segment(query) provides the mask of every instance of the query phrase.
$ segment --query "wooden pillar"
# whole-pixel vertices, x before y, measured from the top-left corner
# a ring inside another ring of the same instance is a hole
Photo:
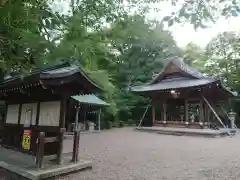
[[[72,160],[73,162],[77,162],[78,161],[79,151],[79,146],[80,134],[80,130],[78,129],[76,129],[74,133],[74,137],[73,148],[73,153]]]
[[[162,105],[163,107],[163,121],[167,121],[167,108],[166,101],[164,101]]]
[[[44,152],[45,136],[45,132],[40,132],[39,134],[37,146],[37,150],[36,163],[38,168],[42,168],[43,160],[44,156]]]
[[[200,99],[200,103],[199,112],[200,110],[199,115],[200,115],[199,118],[199,122],[204,122],[204,116],[203,105],[203,101],[204,100]]]
[[[60,121],[59,125],[60,129],[59,136],[59,146],[57,156],[57,163],[60,164],[62,163],[62,158],[63,146],[64,134],[66,130],[65,131],[66,115],[67,99],[68,96],[64,95],[61,100],[60,115]]]
[[[80,104],[79,102],[76,108],[75,122],[75,130],[79,129],[78,128],[79,114],[79,108]]]
[[[63,148],[64,134],[66,130],[65,128],[61,128],[60,130],[59,139],[59,148],[57,156],[57,164],[60,164],[58,165],[62,164],[62,160]]]
[[[155,102],[152,102],[152,124],[154,127],[155,121]]]
[[[19,104],[19,108],[18,117],[18,124],[20,124],[21,118],[22,108],[22,104],[23,103]]]
[[[188,108],[188,100],[185,100],[184,103],[184,118],[185,122],[188,122],[189,119],[188,118],[189,115],[188,114],[189,109]]]
[[[39,125],[39,121],[40,111],[40,102],[38,102],[37,105],[36,119],[36,125]]]
[[[65,128],[66,119],[66,115],[67,101],[67,96],[63,96],[61,100],[60,114],[60,118],[59,123],[60,128]]]
[[[3,124],[6,124],[7,117],[8,107],[9,109],[8,105],[9,106],[7,102],[6,104],[6,108],[4,112],[4,117]]]
[[[83,104],[83,114],[84,128],[84,132],[86,129],[86,112],[87,114],[86,108],[87,110],[86,105]]]
[[[100,132],[101,128],[101,124],[100,126],[101,120],[101,109],[100,107],[98,114],[98,129]]]

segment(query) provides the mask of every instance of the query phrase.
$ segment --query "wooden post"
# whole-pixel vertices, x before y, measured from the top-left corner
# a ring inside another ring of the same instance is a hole
[[[75,130],[74,135],[73,150],[73,154],[72,159],[73,162],[77,162],[78,161],[79,147],[80,134],[80,130],[76,129],[78,130]]]
[[[185,122],[188,122],[188,115],[189,117],[188,113],[188,109],[189,111],[188,106],[188,100],[185,100],[184,103],[184,116]]]
[[[204,100],[200,99],[200,105],[199,109],[200,113],[199,111],[200,118],[199,116],[199,122],[204,122],[204,117],[203,112],[204,114],[203,109],[203,101]]]
[[[3,124],[6,124],[7,117],[8,107],[9,109],[8,105],[9,106],[7,102],[6,104],[6,108],[4,113],[4,117]]]
[[[66,113],[67,101],[67,97],[68,97],[67,95],[63,95],[61,100],[60,115],[59,125],[60,129],[59,138],[59,146],[57,154],[57,164],[61,164],[62,162],[62,156],[63,148],[64,132],[66,131],[65,126]]]
[[[98,118],[98,129],[100,132],[101,128],[100,124],[101,122],[101,108],[99,109]]]
[[[156,125],[155,124],[155,102],[152,102],[152,126]]]
[[[166,101],[164,101],[163,106],[163,121],[167,121],[167,110]]]
[[[62,158],[63,146],[64,134],[66,130],[65,128],[61,128],[60,130],[59,139],[59,148],[57,156],[57,164],[60,164],[58,165],[62,164]]]
[[[18,124],[20,124],[21,118],[22,108],[22,104],[23,103],[19,104],[19,108],[18,117]]]
[[[45,141],[44,143],[45,139],[45,132],[41,132],[40,131],[38,140],[37,144],[38,142],[37,150],[36,163],[38,168],[42,168],[43,161],[44,155],[44,147]]]
[[[209,128],[210,128],[210,122],[211,124],[210,117],[210,113],[209,108],[206,107],[207,113],[207,120]]]
[[[60,118],[59,123],[60,128],[65,128],[65,124],[66,114],[67,100],[67,96],[63,96],[61,100],[60,114]]]
[[[86,108],[87,110],[86,105],[83,105],[83,113],[84,127],[84,131],[86,131],[86,112],[87,114]]]
[[[79,129],[78,128],[79,112],[79,110],[80,102],[77,106],[76,110],[75,123],[75,130]]]
[[[36,125],[39,125],[39,121],[40,111],[40,102],[38,102],[37,105],[36,119]]]

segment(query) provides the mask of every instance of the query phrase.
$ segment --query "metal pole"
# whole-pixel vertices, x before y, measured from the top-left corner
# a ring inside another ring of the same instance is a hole
[[[99,109],[98,118],[98,129],[100,132],[100,128],[101,126],[100,127],[101,114],[101,108]]]

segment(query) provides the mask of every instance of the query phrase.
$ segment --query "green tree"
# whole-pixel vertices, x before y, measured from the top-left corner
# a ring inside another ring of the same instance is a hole
[[[116,64],[116,72],[114,76],[114,82],[118,90],[115,97],[118,109],[118,119],[125,121],[129,120],[132,122],[140,119],[148,101],[138,95],[130,93],[129,90],[132,86],[142,85],[150,81],[156,73],[160,72],[166,58],[172,55],[178,55],[182,52],[177,46],[172,36],[168,31],[164,31],[160,25],[152,22],[148,22],[144,20],[144,17],[140,16],[131,16],[113,25],[108,34],[108,36],[112,41],[113,47],[117,49],[119,52],[118,60]]]
[[[49,40],[48,28],[49,29],[57,28],[58,22],[57,24],[58,15],[52,13],[47,1],[42,1],[34,0],[24,1],[18,0],[14,1],[6,1],[2,1],[2,4],[0,8],[0,23],[1,27],[0,34],[0,53],[0,66],[2,70],[13,71],[17,71],[26,69],[30,69],[38,63],[38,58],[44,55],[49,48],[50,50],[53,45]]]
[[[191,66],[192,66],[197,59],[201,57],[204,52],[204,49],[201,48],[197,45],[193,43],[189,43],[184,49],[183,47],[183,56],[185,63],[186,63]]]
[[[185,1],[176,0],[172,0],[167,2],[171,2],[175,10],[169,14],[169,16],[164,17],[163,21],[167,21],[169,26],[173,25],[175,22],[178,23],[189,23],[193,25],[195,29],[200,28],[205,28],[214,23],[220,18],[223,17],[227,18],[231,17],[235,17],[239,16],[240,10],[240,2],[236,0],[218,0],[212,1],[198,0],[200,1],[192,0]]]
[[[237,87],[239,87],[240,84],[239,79],[240,81],[239,70],[239,58],[240,56],[239,51],[240,45],[239,36],[240,35],[235,32],[225,32],[218,35],[210,41],[206,48],[206,55],[208,56],[208,60],[206,63],[205,68],[208,72],[221,78],[225,82],[232,88]]]

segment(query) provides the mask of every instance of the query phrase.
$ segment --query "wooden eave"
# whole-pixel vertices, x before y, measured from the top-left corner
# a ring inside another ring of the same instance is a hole
[[[19,87],[19,86],[32,84],[37,83],[41,84],[42,86],[46,85],[46,87],[52,87],[61,85],[61,86],[68,83],[75,83],[81,85],[83,88],[88,89],[88,92],[97,92],[102,90],[83,70],[82,68],[77,66],[73,66],[69,63],[66,63],[49,68],[48,68],[35,71],[23,77],[19,75],[3,81],[0,84],[0,89],[2,90],[6,90]],[[64,71],[64,69],[67,69],[72,67],[75,67],[68,71]],[[62,70],[62,73],[57,71]]]

